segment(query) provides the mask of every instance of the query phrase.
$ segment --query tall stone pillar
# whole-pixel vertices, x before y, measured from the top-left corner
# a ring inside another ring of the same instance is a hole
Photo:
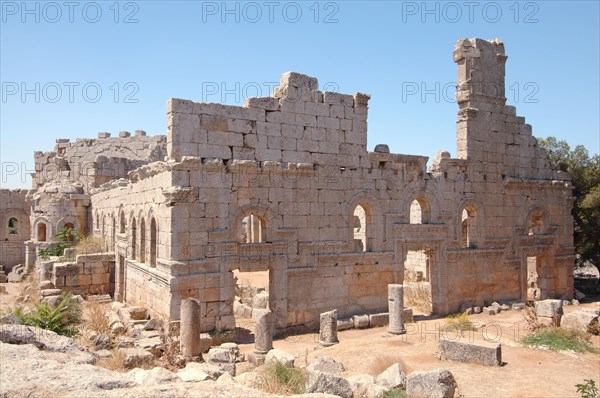
[[[32,268],[35,264],[36,258],[36,249],[35,242],[31,241],[27,241],[23,244],[25,244],[25,261],[26,265],[28,268]]]
[[[319,341],[320,345],[327,347],[339,343],[337,336],[337,310],[326,312],[320,314],[320,330]]]
[[[266,355],[273,347],[273,317],[271,311],[266,309],[254,309],[252,312],[252,317],[255,322],[255,341],[254,356],[257,363],[263,363]]]
[[[388,333],[393,334],[403,334],[407,332],[404,326],[402,317],[403,311],[403,285],[397,284],[388,284],[388,296],[389,316],[389,320]]]
[[[192,357],[201,356],[200,333],[200,329],[201,309],[199,301],[195,299],[188,298],[181,301],[180,324],[180,344],[181,354],[185,357]]]

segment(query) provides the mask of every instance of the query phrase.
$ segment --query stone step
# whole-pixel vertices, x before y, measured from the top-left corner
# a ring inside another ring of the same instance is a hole
[[[104,294],[100,295],[91,295],[87,297],[88,302],[89,301],[93,301],[99,303],[108,303],[112,302],[112,299],[110,295],[108,294]]]

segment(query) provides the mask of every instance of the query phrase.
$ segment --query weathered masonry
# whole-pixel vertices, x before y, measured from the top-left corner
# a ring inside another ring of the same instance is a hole
[[[121,141],[135,138],[104,138],[89,145],[108,145],[85,172],[74,176],[75,161],[57,154],[64,142],[57,145],[56,161],[40,165],[34,180],[40,184],[32,198],[30,247],[40,244],[39,222],[47,223],[46,236],[60,226],[62,210],[76,227],[103,238],[108,252],[114,253],[114,298],[144,305],[177,321],[182,299],[193,298],[201,301],[202,331],[233,328],[234,271],[269,271],[269,304],[278,329],[318,321],[321,312],[337,309],[340,318],[359,313],[387,310],[387,284],[419,285],[429,292],[432,311],[442,314],[458,311],[462,306],[481,305],[487,301],[504,301],[573,296],[572,190],[570,176],[555,169],[535,140],[530,127],[504,97],[506,56],[502,42],[467,38],[458,42],[453,55],[458,67],[457,159],[440,150],[427,170],[427,156],[391,154],[385,145],[377,145],[375,152],[367,152],[368,94],[349,95],[319,91],[317,79],[292,72],[284,73],[272,97],[247,98],[243,107],[170,99],[167,104],[168,136],[140,137],[141,149],[125,154]],[[73,194],[60,187],[54,192],[40,176],[56,175],[77,189]],[[44,209],[60,192],[63,208]]]

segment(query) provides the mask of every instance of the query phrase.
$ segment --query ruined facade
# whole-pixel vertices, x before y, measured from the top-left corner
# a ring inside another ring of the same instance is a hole
[[[316,78],[291,72],[283,74],[272,97],[246,99],[244,107],[170,99],[167,105],[168,136],[107,138],[58,143],[54,153],[36,153],[35,191],[29,192],[31,247],[41,244],[40,222],[44,224],[46,241],[68,221],[78,230],[102,237],[106,251],[115,255],[111,291],[116,299],[135,304],[140,303],[173,320],[179,319],[181,300],[191,297],[201,301],[202,331],[233,328],[234,271],[269,271],[269,303],[277,328],[316,323],[321,312],[337,309],[339,317],[387,310],[387,284],[418,283],[429,292],[432,312],[443,314],[457,312],[464,306],[491,302],[572,296],[574,251],[570,210],[573,198],[569,175],[554,168],[532,134],[531,128],[512,106],[505,105],[504,86],[506,56],[502,42],[467,38],[458,42],[453,55],[458,67],[457,159],[440,150],[427,170],[428,157],[390,153],[385,145],[377,145],[375,152],[367,152],[368,95],[320,92]],[[69,287],[68,274],[61,283]]]

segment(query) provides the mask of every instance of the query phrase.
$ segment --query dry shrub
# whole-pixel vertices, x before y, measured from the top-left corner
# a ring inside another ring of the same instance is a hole
[[[163,328],[161,336],[162,344],[160,349],[161,353],[160,361],[162,365],[166,368],[170,370],[177,370],[185,366],[185,361],[181,358],[180,344],[179,339],[170,334]],[[163,319],[163,325],[165,325],[164,321]]]
[[[87,301],[84,310],[85,328],[92,332],[100,334],[110,335],[111,330],[109,314],[110,314],[109,304],[105,303],[100,303],[93,300],[91,301]]]
[[[539,321],[535,310],[533,307],[526,307],[522,313],[526,323],[526,329],[531,331],[534,332],[544,327]]]
[[[415,308],[425,313],[431,313],[431,301],[430,284],[426,283],[414,283],[406,283],[404,289],[404,302],[405,306]]]
[[[105,368],[110,370],[119,371],[125,371],[126,369],[124,365],[124,362],[126,358],[126,354],[123,349],[117,348],[113,352],[111,357],[106,358],[102,358],[97,361],[97,365]]]
[[[97,253],[101,253],[106,251],[104,248],[106,247],[103,239],[92,235],[81,238],[74,248],[75,250],[75,256],[77,255]]]
[[[38,289],[39,281],[39,276],[37,272],[33,272],[22,280],[23,281],[18,282],[18,290],[17,297],[24,297],[28,296],[32,299],[28,302],[19,303],[21,304],[19,305],[30,308],[33,308],[34,304],[41,301],[42,297],[41,297]]]
[[[390,354],[374,358],[369,368],[369,372],[368,373],[372,376],[377,376],[391,366],[399,362],[401,369],[406,373],[408,372],[408,368],[404,362],[398,354],[394,355]]]

